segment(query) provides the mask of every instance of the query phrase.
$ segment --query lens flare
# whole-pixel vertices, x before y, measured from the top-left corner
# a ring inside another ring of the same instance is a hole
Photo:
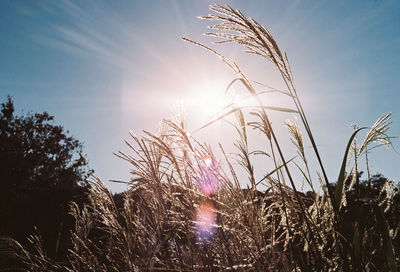
[[[207,201],[201,202],[197,211],[196,216],[196,228],[199,239],[203,240],[207,240],[211,239],[215,231],[216,217],[215,208],[212,202],[208,200]]]
[[[196,217],[195,224],[197,233],[200,240],[205,241],[209,241],[213,236],[215,232],[216,226],[216,209],[212,201],[208,200],[200,202],[199,206],[196,212]],[[200,172],[198,178],[196,179],[197,185],[204,195],[211,197],[216,192],[221,189],[221,182],[217,175],[218,165],[212,157],[206,157],[201,160],[200,167]]]
[[[213,163],[213,160],[210,158],[206,158],[204,161],[205,165],[208,167],[212,167]]]
[[[205,181],[207,182],[202,182],[202,184],[200,186],[201,190],[204,194],[208,196],[212,194],[214,191],[213,185],[209,182]]]
[[[221,186],[221,183],[219,179],[216,175],[215,163],[213,159],[209,157],[206,158],[202,160],[203,164],[201,166],[201,171],[200,176],[197,180],[197,185],[205,195],[209,196],[219,190]]]
[[[221,184],[220,180],[216,177],[214,173],[204,172],[201,177],[201,178],[197,180],[197,185],[200,189],[204,195],[209,196],[214,193],[221,189]]]

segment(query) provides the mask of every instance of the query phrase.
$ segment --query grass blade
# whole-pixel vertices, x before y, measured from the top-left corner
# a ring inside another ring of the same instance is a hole
[[[343,195],[342,195],[344,191],[344,183],[346,175],[345,176],[346,165],[348,154],[352,144],[355,137],[358,132],[364,129],[366,129],[366,127],[362,127],[354,132],[351,136],[347,145],[342,163],[336,186],[335,191],[334,202],[334,206],[337,213],[339,210]]]
[[[279,166],[272,171],[266,175],[260,180],[255,184],[256,186],[260,184],[263,181],[269,177],[273,174],[278,171],[283,167],[293,160],[296,157],[293,157],[293,158],[289,160],[283,164]]]

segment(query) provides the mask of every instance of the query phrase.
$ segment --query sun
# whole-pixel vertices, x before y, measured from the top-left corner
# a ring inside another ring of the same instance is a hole
[[[205,115],[209,117],[216,115],[225,107],[227,103],[225,95],[223,90],[213,87],[208,87],[204,88],[197,88],[194,103],[197,108]]]
[[[229,93],[225,93],[227,84],[226,82],[215,82],[205,85],[198,85],[193,87],[191,93],[191,105],[196,113],[206,118],[214,118],[219,116],[228,110],[227,108],[235,106],[240,106],[240,100],[236,94],[234,89],[229,91]]]

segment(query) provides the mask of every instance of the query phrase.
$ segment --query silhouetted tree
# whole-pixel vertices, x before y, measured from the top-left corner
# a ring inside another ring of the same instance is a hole
[[[88,167],[88,162],[82,152],[82,143],[67,134],[61,126],[54,124],[54,117],[45,112],[18,116],[14,115],[14,107],[12,99],[8,97],[7,101],[1,104],[0,123],[0,235],[10,236],[25,245],[27,236],[34,232],[34,225],[42,237],[48,256],[55,259],[63,259],[68,241],[68,236],[73,224],[72,219],[68,214],[68,205],[71,200],[80,203],[85,202],[88,185],[87,179],[92,172]]]

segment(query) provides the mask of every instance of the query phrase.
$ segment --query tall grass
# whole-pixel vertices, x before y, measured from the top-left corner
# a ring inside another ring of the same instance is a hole
[[[356,129],[348,141],[336,186],[329,182],[314,136],[299,97],[287,56],[280,48],[269,31],[254,20],[246,18],[241,12],[228,6],[212,5],[213,14],[202,18],[220,23],[211,27],[215,32],[206,34],[222,39],[216,43],[232,42],[245,47],[247,52],[258,55],[274,65],[282,77],[286,90],[269,90],[291,98],[294,109],[264,106],[261,97],[266,92],[260,92],[238,66],[213,49],[186,38],[184,40],[204,48],[219,57],[238,77],[227,85],[227,93],[233,84],[242,84],[258,104],[249,110],[233,104],[223,109],[219,117],[200,128],[202,129],[232,114],[234,121],[233,125],[238,137],[234,143],[238,151],[233,161],[220,143],[222,158],[217,159],[209,146],[203,144],[188,132],[183,115],[178,113],[175,120],[165,120],[158,133],[144,132],[143,138],[131,133],[131,139],[126,142],[131,151],[116,154],[133,166],[130,188],[124,194],[124,206],[118,208],[113,197],[99,179],[94,180],[90,195],[90,204],[82,210],[75,204],[71,203],[71,213],[75,218],[76,230],[72,238],[73,245],[66,265],[53,264],[55,268],[70,271],[363,271],[367,270],[396,271],[399,266],[399,247],[392,241],[398,241],[400,224],[387,221],[387,215],[394,212],[391,202],[399,190],[394,183],[387,183],[378,199],[359,195],[355,201],[360,217],[350,222],[345,218],[352,207],[346,205],[346,197],[352,193],[351,175],[357,176],[357,165],[362,157],[378,144],[391,145],[391,138],[386,135],[390,124],[390,114],[384,115],[369,129],[360,147],[354,141],[357,135],[366,128]],[[299,116],[300,124],[291,121],[285,122],[290,139],[299,152],[297,157],[288,159],[271,123],[269,111],[294,112]],[[249,129],[258,129],[268,146],[269,150],[251,150]],[[254,156],[266,156],[276,167],[271,169],[255,168]],[[294,172],[310,186],[311,192],[305,194],[298,190]],[[310,173],[309,161],[316,159],[322,175],[315,177]],[[25,253],[25,263],[36,263],[41,260],[51,261],[32,253]],[[243,188],[238,172],[241,168],[246,170],[250,186]],[[309,142],[315,155],[308,155],[304,147]],[[314,188],[317,181],[322,185],[319,191]],[[262,173],[263,178],[258,180],[255,173]],[[302,135],[301,126],[306,133]]]

